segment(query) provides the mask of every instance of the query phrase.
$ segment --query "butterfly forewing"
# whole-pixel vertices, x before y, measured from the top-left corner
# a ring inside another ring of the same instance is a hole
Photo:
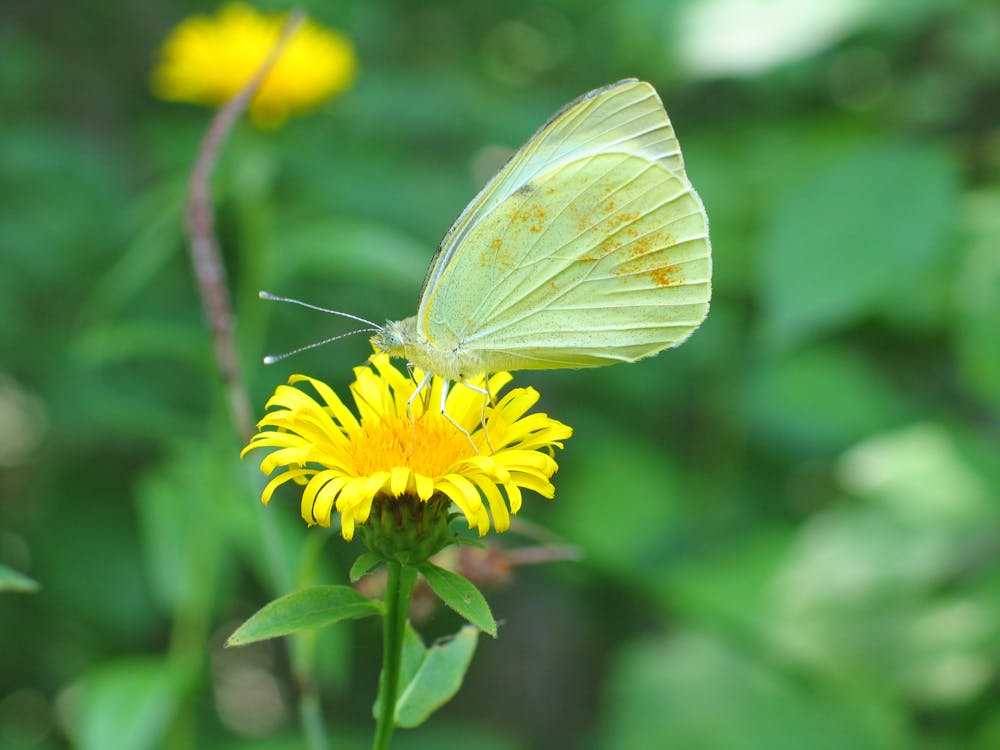
[[[707,312],[710,293],[710,252],[704,208],[688,181],[658,162],[629,153],[606,152],[598,148],[595,153],[555,168],[526,183],[472,228],[426,299],[425,329],[430,340],[481,351],[492,369],[576,367],[634,360],[682,342],[700,323]]]
[[[682,157],[673,129],[654,88],[648,83],[629,79],[588,93],[566,106],[543,125],[471,202],[448,231],[433,260],[424,283],[418,314],[418,325],[424,320],[429,296],[439,283],[444,270],[467,241],[470,233],[499,206],[526,185],[560,167],[594,154],[613,151],[639,156],[648,161],[658,162],[687,182]]]

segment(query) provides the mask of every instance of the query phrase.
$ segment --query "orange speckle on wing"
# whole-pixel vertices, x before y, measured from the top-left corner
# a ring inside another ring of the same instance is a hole
[[[509,214],[508,229],[513,230],[518,229],[518,225],[526,225],[526,229],[533,233],[540,233],[548,223],[548,212],[539,202],[527,201]],[[513,263],[508,264],[498,255],[498,262],[509,267],[513,266]]]
[[[498,267],[506,269],[510,269],[516,265],[515,258],[510,252],[506,252],[502,250],[503,243],[501,237],[495,237],[489,244],[487,249],[483,250],[480,256],[480,263],[481,267]]]
[[[525,223],[529,224],[529,231],[534,232],[539,232],[547,217],[547,212],[540,204],[534,203],[523,208],[512,212],[510,218],[511,224],[521,223]]]
[[[658,253],[666,244],[663,236],[654,235],[642,237],[628,246],[627,254],[628,260],[620,263],[612,272],[615,276],[624,277],[622,281],[628,284],[645,277],[652,281],[656,287],[668,287],[685,283],[680,264],[662,266],[663,258]]]
[[[615,207],[614,199],[595,207],[591,212],[581,211],[576,215],[578,231],[582,233],[592,229],[598,230],[604,234],[610,235],[635,222],[640,216],[639,212],[621,212],[607,216],[599,216],[598,213],[611,214]],[[630,227],[629,235],[635,236],[635,229]]]
[[[624,242],[615,236],[612,236],[607,238],[594,249],[598,259],[608,256],[618,250],[623,246]]]
[[[609,230],[615,230],[624,225],[630,224],[636,221],[639,217],[639,212],[622,212],[613,216],[608,219],[608,226]]]
[[[502,246],[502,239],[496,236],[489,244],[486,250],[483,251],[480,256],[480,265],[485,268],[493,265],[497,263],[501,255],[500,251]]]
[[[684,283],[684,279],[680,274],[680,270],[677,265],[673,265],[651,270],[649,275],[656,286],[663,287],[673,286]]]
[[[636,240],[630,244],[628,254],[632,258],[637,258],[642,256],[654,249],[653,244],[653,238],[647,235]]]

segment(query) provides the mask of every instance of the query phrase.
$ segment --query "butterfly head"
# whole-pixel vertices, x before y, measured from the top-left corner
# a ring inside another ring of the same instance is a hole
[[[411,340],[413,336],[408,336],[408,329],[413,327],[406,324],[413,318],[401,321],[388,321],[385,326],[379,328],[378,332],[371,338],[371,342],[377,351],[385,353],[393,357],[401,357],[406,356],[404,351],[406,343]]]

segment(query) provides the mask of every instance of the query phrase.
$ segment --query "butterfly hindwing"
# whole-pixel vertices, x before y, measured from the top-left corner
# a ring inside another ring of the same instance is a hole
[[[700,323],[709,309],[711,265],[707,219],[702,203],[688,181],[673,130],[655,90],[645,82],[625,81],[587,94],[559,112],[535,134],[466,209],[449,231],[428,273],[416,321],[418,333],[444,352],[456,347],[480,353],[491,370],[589,366],[631,361],[681,343]]]
[[[473,227],[427,297],[425,325],[428,337],[445,345],[451,341],[478,352],[497,369],[529,369],[597,365],[631,361],[680,343],[698,326],[707,312],[710,290],[710,252],[705,214],[701,202],[687,181],[657,162],[627,153],[600,151],[556,168],[524,185]]]
[[[559,111],[534,134],[468,205],[446,234],[434,257],[424,282],[417,319],[422,320],[429,294],[439,282],[444,270],[467,240],[469,233],[487,216],[520,189],[560,166],[601,151],[615,150],[660,163],[686,181],[680,148],[658,95],[649,83],[628,79],[585,94]]]

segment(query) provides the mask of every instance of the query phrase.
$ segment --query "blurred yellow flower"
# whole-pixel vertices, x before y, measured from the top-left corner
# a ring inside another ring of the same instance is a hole
[[[485,404],[486,396],[459,384],[448,394],[445,417],[435,405],[439,404],[443,380],[434,377],[428,398],[407,403],[423,375],[416,369],[411,379],[391,365],[386,354],[373,355],[369,367],[354,368],[356,380],[350,387],[360,420],[324,382],[294,374],[287,385],[279,386],[266,406],[271,410],[258,424],[259,431],[242,452],[263,448],[275,449],[259,465],[265,474],[283,469],[263,490],[262,500],[266,505],[277,487],[290,480],[304,486],[300,511],[305,522],[329,527],[333,508],[340,514],[342,535],[350,541],[357,525],[368,520],[375,498],[414,498],[424,504],[436,497],[447,497],[465,516],[469,526],[484,535],[491,525],[501,533],[521,506],[521,488],[527,488],[551,499],[555,491],[549,480],[558,468],[551,451],[572,434],[572,429],[542,413],[526,413],[538,401],[538,392],[530,388],[513,388],[493,405]],[[497,373],[488,378],[489,393],[496,394],[513,378],[509,373]],[[321,398],[322,403],[292,384],[308,382]],[[484,377],[469,383],[483,389],[488,384]]]
[[[160,52],[160,59],[152,74],[151,83],[155,94],[162,99],[217,106],[234,96],[258,70],[275,44],[284,19],[284,15],[265,15],[242,3],[231,3],[222,7],[215,17],[193,16],[181,22],[167,37]],[[356,74],[357,62],[353,45],[344,35],[307,20],[302,23],[265,79],[249,107],[255,124],[276,128],[290,114],[312,109],[331,96],[346,89]]]

